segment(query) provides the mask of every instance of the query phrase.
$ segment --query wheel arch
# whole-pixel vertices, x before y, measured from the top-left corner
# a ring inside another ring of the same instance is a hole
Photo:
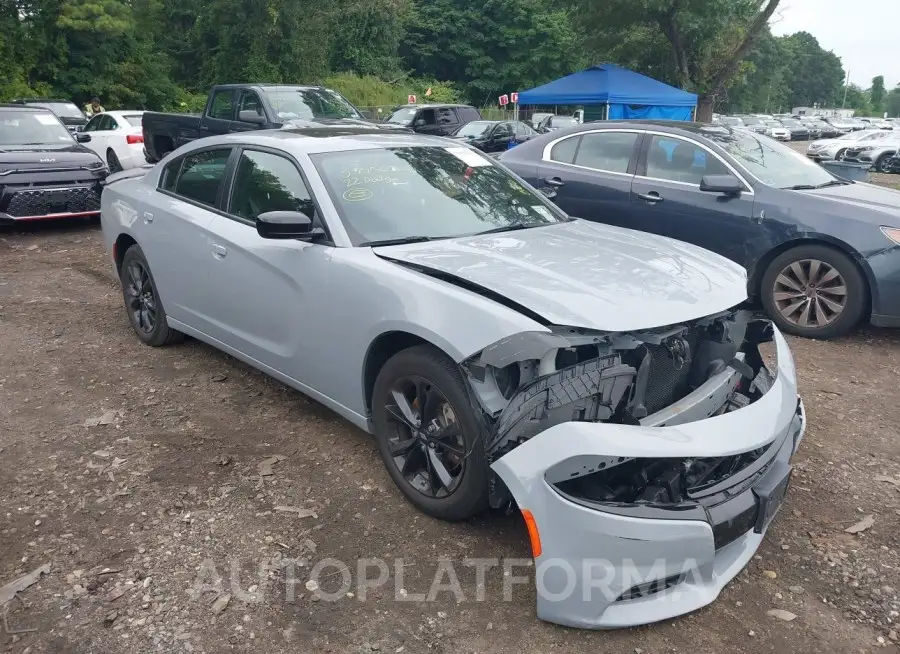
[[[800,246],[817,245],[828,247],[848,256],[862,274],[867,287],[865,316],[867,320],[874,302],[874,290],[877,286],[871,270],[859,252],[845,242],[826,235],[816,235],[789,240],[780,244],[770,250],[757,261],[748,279],[748,295],[755,300],[760,300],[762,291],[761,283],[767,269],[776,258],[785,252]]]
[[[117,273],[121,273],[121,269],[125,254],[132,246],[137,245],[136,240],[130,235],[126,233],[121,233],[116,239],[113,246],[113,256],[115,263]]]
[[[363,366],[363,390],[366,415],[371,415],[372,407],[372,400],[376,378],[384,365],[389,359],[399,352],[418,345],[427,345],[433,347],[452,360],[454,359],[447,351],[430,340],[410,332],[399,330],[393,330],[382,333],[373,340],[366,353]]]

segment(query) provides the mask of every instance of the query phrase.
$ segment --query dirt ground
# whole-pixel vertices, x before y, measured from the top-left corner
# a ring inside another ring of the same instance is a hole
[[[0,235],[0,587],[46,565],[50,571],[8,603],[0,634],[0,652],[41,652],[453,652],[816,652],[896,651],[900,610],[900,332],[869,329],[831,343],[791,339],[809,417],[809,431],[798,455],[792,491],[757,556],[713,605],[690,616],[645,628],[596,633],[562,628],[535,619],[533,580],[514,586],[511,599],[505,600],[503,567],[488,570],[480,598],[475,569],[462,565],[465,558],[528,559],[527,536],[518,516],[492,513],[465,524],[444,524],[417,513],[395,490],[367,436],[300,394],[197,341],[158,350],[141,345],[130,330],[97,224],[50,224]],[[359,589],[357,559],[378,558],[387,562],[389,582],[375,590]],[[446,588],[431,601],[409,601],[431,588],[443,559],[452,562],[461,587],[459,598]],[[307,582],[317,564],[321,588],[340,599],[317,601]],[[872,525],[854,536],[844,530],[869,516]],[[768,614],[774,608],[796,615],[790,622]],[[521,564],[511,574],[527,576],[532,570]],[[350,590],[340,589],[345,573],[351,577]]]

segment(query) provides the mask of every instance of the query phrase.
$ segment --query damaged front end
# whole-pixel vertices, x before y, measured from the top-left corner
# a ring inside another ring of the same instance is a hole
[[[753,320],[749,311],[737,309],[679,325],[640,332],[610,334],[567,327],[518,334],[492,345],[464,362],[472,392],[488,421],[487,451],[496,477],[490,497],[494,507],[514,502],[527,513],[541,547],[536,562],[563,561],[580,575],[571,593],[538,591],[538,617],[568,625],[599,628],[646,623],[687,612],[712,601],[722,587],[746,564],[782,500],[789,480],[789,460],[802,437],[805,420],[797,394],[793,361],[786,343],[767,320]],[[584,562],[602,558],[607,581],[604,594],[587,593]],[[778,360],[772,371],[764,365],[759,345],[774,340]],[[569,581],[550,571],[540,576],[544,583],[569,588]],[[689,580],[683,569],[687,559],[696,563],[697,574]]]

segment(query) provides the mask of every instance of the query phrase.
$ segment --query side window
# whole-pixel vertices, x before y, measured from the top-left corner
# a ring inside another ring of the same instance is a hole
[[[731,174],[730,170],[717,158],[699,146],[684,140],[660,136],[652,136],[647,156],[647,177],[699,185],[702,177],[706,175]]]
[[[164,170],[161,176],[160,184],[160,188],[167,191],[174,191],[175,186],[181,167],[183,160],[179,158],[169,163]]]
[[[200,152],[185,156],[174,189],[175,194],[194,201],[210,206],[215,206],[217,201],[220,186],[224,178],[226,165],[231,152],[230,148]]]
[[[511,136],[513,135],[512,126],[508,123],[502,123],[498,124],[494,131],[494,137],[499,138]]]
[[[584,134],[574,164],[602,171],[621,173],[626,173],[639,134],[614,131]]]
[[[119,128],[118,122],[112,117],[107,114],[105,117],[107,121],[105,124],[105,129],[110,130],[115,130]]]
[[[295,164],[285,157],[265,152],[245,150],[242,154],[236,172],[229,209],[229,213],[254,222],[260,214],[271,211],[299,211],[308,212],[312,205],[311,197],[303,180]]]
[[[420,119],[424,120],[426,125],[432,125],[436,124],[435,120],[435,111],[432,109],[427,109],[419,112],[416,117],[416,122]]]
[[[210,108],[209,115],[212,118],[228,120],[232,120],[234,115],[233,98],[233,92],[229,89],[225,89],[215,92]]]
[[[436,110],[437,118],[437,123],[440,125],[445,125],[456,124],[459,122],[453,109],[449,108],[440,108]]]
[[[482,119],[479,113],[475,108],[471,107],[462,107],[457,109],[457,112],[460,118],[461,122],[470,122]]]
[[[241,90],[240,95],[238,109],[238,116],[241,111],[252,111],[261,116],[263,115],[263,109],[259,97],[255,92],[248,90]]]
[[[83,131],[88,132],[98,131],[100,122],[103,117],[102,115],[93,118],[88,121],[83,130]]]
[[[562,163],[573,163],[581,136],[575,136],[565,139],[553,146],[550,156],[550,160]]]

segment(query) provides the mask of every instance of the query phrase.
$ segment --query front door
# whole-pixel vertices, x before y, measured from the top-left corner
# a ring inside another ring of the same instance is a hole
[[[634,213],[639,216],[646,230],[697,245],[722,255],[746,267],[753,263],[753,253],[759,251],[752,245],[762,229],[753,219],[754,196],[751,187],[745,183],[745,191],[736,196],[700,191],[700,181],[704,175],[736,175],[716,153],[689,139],[670,135],[648,134],[645,141],[638,170],[633,182],[631,201]]]
[[[212,312],[210,336],[254,359],[298,381],[308,384],[326,371],[310,370],[311,362],[321,359],[310,355],[310,348],[323,348],[320,336],[311,332],[316,310],[311,304],[311,287],[326,284],[333,247],[294,240],[274,240],[261,238],[254,227],[259,214],[271,211],[308,211],[312,204],[311,196],[295,162],[280,154],[245,148],[239,158],[225,215],[216,215],[211,226],[208,252],[212,262],[210,287]]]
[[[605,130],[572,135],[554,144],[545,155],[538,169],[538,189],[555,191],[554,202],[570,215],[588,220],[626,227],[634,228],[629,199],[640,134],[633,131]]]

